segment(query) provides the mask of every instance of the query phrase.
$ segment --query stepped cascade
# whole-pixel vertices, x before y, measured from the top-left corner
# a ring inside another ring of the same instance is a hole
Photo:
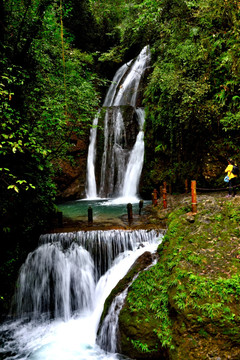
[[[105,113],[104,120],[104,134],[103,147],[101,157],[97,152],[98,129],[97,128],[99,114],[94,120],[90,136],[87,166],[87,181],[86,190],[87,198],[106,197],[120,197],[133,198],[137,196],[139,182],[143,165],[144,155],[144,136],[143,132],[144,116],[144,110],[141,106],[141,100],[140,98],[143,78],[146,70],[149,66],[150,62],[150,51],[149,46],[145,46],[137,58],[120,67],[116,73],[110,86],[103,104],[103,108]],[[96,159],[99,158],[98,164],[102,166],[99,175],[99,180],[97,186],[96,177]]]
[[[106,333],[103,340],[99,340],[107,351],[101,349],[96,342],[98,326],[105,300],[115,286],[124,276],[139,256],[146,251],[155,252],[162,236],[155,230],[136,230],[132,231],[110,230],[104,231],[77,232],[41,235],[38,249],[30,253],[20,270],[15,297],[15,305],[13,309],[16,320],[3,323],[0,327],[0,333],[1,353],[5,359],[20,359],[27,358],[31,360],[52,359],[84,360],[121,359],[118,355],[114,356],[117,348],[117,333],[118,313],[114,314],[114,323],[110,326],[106,323],[113,318],[111,312],[105,322],[105,326],[109,329]],[[126,291],[117,297],[112,306],[118,308],[126,295]]]

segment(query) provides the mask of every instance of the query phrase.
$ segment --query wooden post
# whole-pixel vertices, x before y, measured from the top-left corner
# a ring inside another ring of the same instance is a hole
[[[193,180],[191,182],[191,187],[192,203],[192,213],[197,213],[197,202],[196,187],[196,182],[197,181]]]
[[[133,204],[129,203],[127,205],[128,216],[128,220],[131,221],[132,219],[132,205]]]
[[[165,181],[163,184],[163,206],[165,210],[167,207],[167,184]]]
[[[143,200],[140,200],[139,203],[139,215],[141,215],[141,210],[143,207]]]
[[[154,189],[153,194],[153,205],[156,206],[157,206],[157,191],[158,190]]]
[[[187,195],[188,191],[188,181],[186,178],[185,183],[185,192]]]
[[[88,209],[88,223],[92,223],[93,221],[93,212],[91,206],[89,206]]]

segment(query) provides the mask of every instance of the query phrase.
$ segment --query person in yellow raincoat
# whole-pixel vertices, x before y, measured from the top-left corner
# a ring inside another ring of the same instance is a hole
[[[228,165],[225,170],[229,178],[229,186],[228,195],[225,197],[229,197],[233,196],[233,198],[236,194],[236,185],[237,175],[234,175],[232,172],[233,167],[234,163],[235,162],[231,159],[228,159]]]

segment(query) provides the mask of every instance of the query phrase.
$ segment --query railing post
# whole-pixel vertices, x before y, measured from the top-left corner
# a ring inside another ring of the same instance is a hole
[[[197,201],[196,186],[196,180],[192,180],[191,183],[191,187],[192,203],[192,213],[197,213]]]
[[[92,208],[90,205],[88,208],[88,223],[92,223],[93,221],[93,213]]]
[[[143,200],[140,200],[139,203],[139,215],[141,215],[141,211],[143,207]]]
[[[165,210],[167,207],[167,184],[165,181],[163,184],[163,206]]]
[[[127,204],[128,219],[130,222],[132,219],[132,204],[130,203]]]
[[[154,189],[153,194],[153,205],[156,206],[157,206],[157,191],[158,190]]]

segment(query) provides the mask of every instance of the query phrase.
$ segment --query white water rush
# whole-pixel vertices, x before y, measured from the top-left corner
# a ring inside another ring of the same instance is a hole
[[[7,360],[19,359],[40,360],[109,360],[126,358],[116,353],[117,313],[114,317],[114,322],[111,326],[105,325],[110,329],[104,337],[104,351],[97,343],[97,331],[105,300],[112,290],[140,255],[146,251],[155,252],[162,237],[155,230],[147,231],[143,230],[129,231],[112,230],[110,231],[99,231],[53,234],[41,235],[39,247],[28,255],[25,263],[21,266],[15,297],[15,305],[13,309],[13,315],[15,319],[4,323],[0,326],[0,358]],[[124,301],[125,292],[113,301],[112,308],[118,304]]]
[[[92,131],[91,129],[87,166],[87,179],[86,194],[88,199],[92,199],[97,197],[104,198],[121,198],[116,202],[137,202],[138,188],[143,165],[144,155],[144,135],[143,131],[144,117],[144,110],[141,106],[141,93],[142,81],[146,70],[149,66],[150,62],[150,53],[149,46],[146,45],[135,60],[132,60],[118,69],[109,88],[103,104],[103,108],[105,113],[104,120],[104,142],[101,156],[98,156],[98,167],[102,169],[99,172],[99,184],[97,185],[96,180],[95,169],[97,141],[98,133],[96,125],[96,119],[94,119]]]
[[[89,146],[88,150],[87,167],[87,184],[86,188],[87,198],[96,199],[97,197],[97,191],[95,175],[95,169],[96,149],[96,138],[97,134],[98,116],[96,116],[93,121],[93,125],[90,132]]]

